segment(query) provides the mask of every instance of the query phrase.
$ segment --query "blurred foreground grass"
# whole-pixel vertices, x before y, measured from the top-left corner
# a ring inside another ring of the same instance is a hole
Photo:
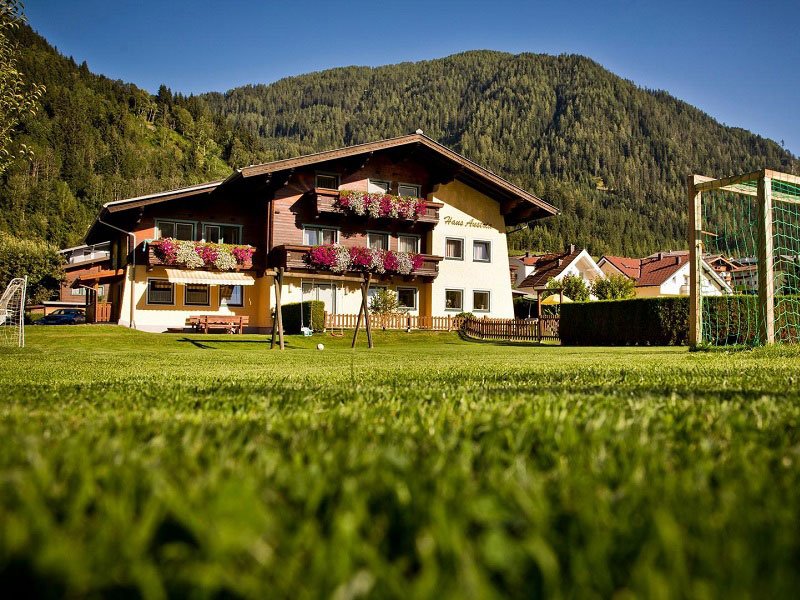
[[[97,596],[388,597],[470,598],[513,597],[791,597],[800,587],[800,353],[792,348],[736,353],[692,353],[676,348],[572,348],[479,344],[462,341],[454,334],[376,334],[376,349],[350,351],[348,340],[323,336],[290,339],[287,352],[270,351],[264,337],[153,335],[112,327],[28,328],[28,348],[0,351],[0,576],[7,589],[27,590],[27,596]]]

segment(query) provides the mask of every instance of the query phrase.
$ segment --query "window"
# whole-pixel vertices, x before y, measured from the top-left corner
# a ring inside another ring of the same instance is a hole
[[[386,290],[388,288],[385,286],[370,286],[369,290],[368,291],[368,304],[372,304],[372,299],[377,295],[378,291],[382,290]]]
[[[401,252],[409,252],[414,253],[419,252],[419,242],[420,238],[418,236],[410,235],[398,235],[398,250]]]
[[[71,288],[70,294],[73,296],[85,296],[86,294],[86,288],[84,287],[79,287],[75,288]]]
[[[241,307],[244,305],[243,298],[243,286],[239,285],[220,285],[220,305],[231,307]]]
[[[367,237],[367,243],[368,247],[372,249],[383,250],[389,250],[389,233],[372,232],[368,232]]]
[[[340,184],[339,181],[339,175],[330,173],[317,173],[316,178],[315,187],[319,188],[334,189],[338,189]]]
[[[209,286],[205,284],[185,284],[185,305],[202,305],[206,306],[209,305]]]
[[[464,256],[463,249],[465,240],[457,238],[446,238],[445,258],[452,260],[463,260]]]
[[[158,238],[172,238],[180,240],[194,241],[195,237],[195,225],[193,222],[171,221],[157,220],[156,225]]]
[[[150,304],[161,304],[170,305],[174,303],[174,284],[166,280],[158,280],[153,279],[148,280],[147,303]]]
[[[473,241],[473,261],[480,262],[491,262],[491,242],[487,241]]]
[[[369,181],[370,192],[374,192],[374,188],[379,188],[384,191],[388,193],[391,187],[391,183],[390,181],[371,179]]]
[[[213,224],[203,224],[203,240],[207,242],[215,243],[236,244],[241,244],[241,226],[237,225]]]
[[[488,312],[490,309],[490,291],[483,291],[475,290],[473,293],[473,310],[477,312]]]
[[[417,288],[403,288],[397,287],[398,307],[403,309],[416,310],[417,308]]]
[[[402,184],[402,183],[398,185],[398,196],[408,196],[416,198],[420,197],[420,186],[411,184]]]
[[[304,244],[309,245],[335,244],[338,239],[337,230],[332,228],[312,227],[304,227]]]
[[[446,310],[452,310],[463,311],[463,290],[453,289],[445,289],[445,306]]]

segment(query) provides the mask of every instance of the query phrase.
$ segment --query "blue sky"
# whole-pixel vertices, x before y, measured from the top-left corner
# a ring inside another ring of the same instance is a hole
[[[725,124],[744,128],[781,142],[797,155],[800,149],[800,1],[726,2],[649,1],[485,1],[326,2],[302,1],[262,2],[187,0],[27,0],[26,10],[31,26],[65,54],[88,63],[93,71],[155,91],[161,83],[184,93],[227,90],[247,83],[268,83],[287,76],[339,66],[376,65],[435,58],[470,49],[586,55],[617,74],[648,88],[663,89],[700,108]]]

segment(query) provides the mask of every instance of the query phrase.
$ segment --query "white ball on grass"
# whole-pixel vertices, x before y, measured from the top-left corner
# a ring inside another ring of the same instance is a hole
[[[317,350],[321,351],[324,350],[324,345],[322,343],[318,343],[317,346]]]

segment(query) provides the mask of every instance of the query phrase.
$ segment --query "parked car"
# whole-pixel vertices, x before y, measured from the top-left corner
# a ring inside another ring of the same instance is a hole
[[[43,325],[73,325],[87,322],[86,321],[84,309],[65,308],[58,309],[36,321],[36,324]]]

